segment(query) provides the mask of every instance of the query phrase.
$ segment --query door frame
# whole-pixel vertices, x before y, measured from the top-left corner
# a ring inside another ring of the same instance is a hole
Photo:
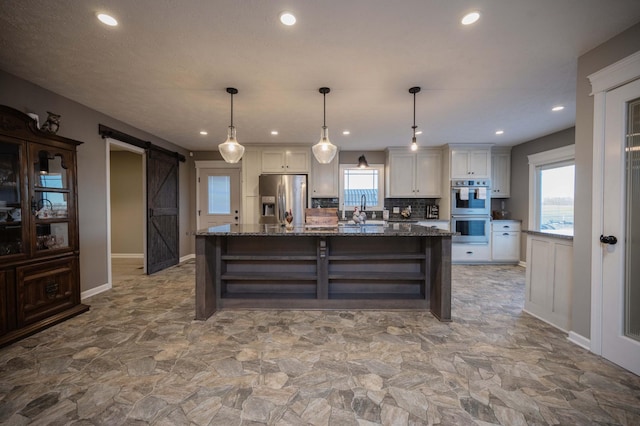
[[[140,155],[141,161],[143,181],[142,188],[142,198],[143,206],[141,213],[143,220],[143,262],[144,272],[146,275],[147,243],[147,218],[145,213],[146,197],[146,153],[144,149],[132,145],[118,140],[106,137],[104,138],[106,151],[106,205],[107,239],[107,289],[111,289],[113,285],[112,262],[111,247],[112,249],[111,232],[112,228],[111,223],[111,188],[110,181],[111,169],[110,152],[112,146],[117,146],[127,151]]]
[[[200,217],[197,212],[200,210],[200,185],[201,169],[238,169],[240,177],[239,194],[240,205],[242,209],[243,202],[242,204],[242,165],[237,163],[233,164],[220,160],[201,160],[197,161],[194,161],[196,170],[195,182],[196,194],[195,214],[196,218],[196,229],[201,229],[200,221]]]
[[[603,230],[604,168],[604,149],[606,137],[605,130],[606,96],[607,92],[640,78],[640,51],[631,55],[600,70],[588,76],[592,86],[592,95],[594,99],[593,157],[592,174],[592,216],[591,239],[591,307],[590,349],[594,354],[602,355],[602,331],[603,309],[602,303],[603,287],[603,262],[601,245],[598,241]]]

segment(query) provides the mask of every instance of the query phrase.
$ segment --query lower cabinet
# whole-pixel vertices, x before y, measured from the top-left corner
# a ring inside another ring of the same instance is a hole
[[[14,267],[0,270],[0,347],[13,342],[86,311],[90,308],[80,303],[80,295],[78,271],[78,256],[73,254],[48,260],[40,260],[19,264]]]
[[[529,234],[527,238],[527,255],[525,301],[525,311],[565,331],[570,329],[571,290],[573,283],[573,240]]]
[[[500,263],[518,263],[520,259],[520,249],[521,225],[519,221],[496,220],[492,221],[491,248],[492,253],[491,257],[493,262]]]
[[[491,252],[489,244],[478,244],[454,243],[452,246],[452,261],[455,263],[485,263],[491,261]]]
[[[76,257],[70,257],[16,268],[18,304],[17,315],[17,325],[21,327],[38,321],[70,308],[79,302],[79,294],[74,290],[76,279]]]
[[[8,302],[7,304],[8,297],[7,290],[8,284],[7,275],[7,271],[3,270],[0,270],[0,336],[1,336],[7,333],[9,329],[8,319],[9,319],[7,311],[8,307]]]

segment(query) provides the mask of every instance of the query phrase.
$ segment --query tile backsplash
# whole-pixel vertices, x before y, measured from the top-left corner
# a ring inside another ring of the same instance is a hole
[[[399,207],[400,211],[411,205],[412,214],[410,219],[424,219],[426,214],[426,206],[438,204],[439,199],[400,198],[385,198],[384,206],[389,212],[389,220],[404,220],[400,213],[393,214],[393,207]],[[340,208],[339,202],[339,198],[312,198],[311,207],[315,208],[319,207],[324,208]],[[367,210],[368,217],[372,218],[374,211],[377,219],[382,219],[382,210]],[[346,217],[350,218],[350,212],[347,212]],[[339,215],[342,215],[342,211],[338,211]]]

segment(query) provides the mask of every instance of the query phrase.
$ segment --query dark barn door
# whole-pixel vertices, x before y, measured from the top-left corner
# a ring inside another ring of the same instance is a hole
[[[151,274],[162,270],[179,262],[179,228],[178,215],[179,211],[178,182],[178,167],[179,161],[176,155],[166,153],[151,147],[147,151],[147,273]]]

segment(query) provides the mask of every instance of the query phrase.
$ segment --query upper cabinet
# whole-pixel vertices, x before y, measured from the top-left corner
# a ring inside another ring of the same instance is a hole
[[[309,173],[310,167],[310,151],[308,148],[302,149],[277,149],[264,149],[262,152],[262,173]]]
[[[461,179],[478,178],[490,178],[491,170],[491,151],[489,145],[484,145],[476,147],[466,146],[460,146],[450,145],[450,178],[453,179],[463,178]]]
[[[311,166],[310,197],[338,197],[339,189],[339,166],[338,155],[328,164],[320,164],[314,157],[311,161]]]
[[[442,151],[438,149],[422,148],[415,152],[410,151],[406,148],[388,148],[387,153],[386,190],[386,196],[393,198],[441,198],[441,173]]]
[[[495,147],[492,149],[491,164],[491,184],[492,188],[491,195],[492,198],[510,198],[510,175],[511,153],[511,147]]]

